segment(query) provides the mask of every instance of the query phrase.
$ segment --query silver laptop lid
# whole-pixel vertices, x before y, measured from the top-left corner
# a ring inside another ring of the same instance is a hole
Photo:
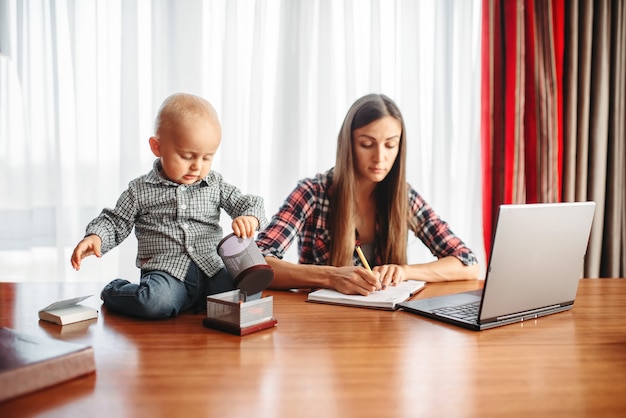
[[[575,298],[588,243],[596,202],[578,202],[572,203],[523,204],[519,205],[500,205],[497,224],[493,240],[480,314],[480,323],[488,322],[513,313],[529,311],[555,305],[572,304]]]

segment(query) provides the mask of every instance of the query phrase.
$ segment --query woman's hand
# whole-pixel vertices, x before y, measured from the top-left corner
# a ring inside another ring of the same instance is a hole
[[[338,267],[334,268],[330,282],[333,288],[338,291],[345,294],[356,294],[367,295],[370,293],[381,289],[381,281],[377,272],[371,272],[362,267],[350,266]]]
[[[373,271],[378,273],[381,281],[382,289],[384,289],[391,285],[394,286],[402,281],[407,279],[406,271],[402,266],[393,264],[388,264],[374,267]]]

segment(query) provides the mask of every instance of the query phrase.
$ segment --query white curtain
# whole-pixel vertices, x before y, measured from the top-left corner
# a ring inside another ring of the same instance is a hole
[[[264,196],[268,219],[300,179],[327,170],[334,165],[336,139],[344,114],[357,98],[372,91],[386,94],[398,103],[406,120],[408,140],[408,180],[484,262],[481,219],[479,123],[480,61],[480,0],[344,0],[185,0],[179,1],[157,0],[1,0],[0,13],[0,281],[107,281],[117,276],[135,280],[140,275],[134,264],[136,245],[134,235],[101,259],[87,258],[80,272],[71,271],[69,260],[72,249],[83,236],[85,225],[105,206],[111,207],[130,180],[150,170],[154,158],[147,147],[156,112],[163,99],[176,90],[202,95],[215,105],[223,124],[223,140],[213,167],[245,192]],[[409,258],[413,263],[433,258],[416,238],[410,238]],[[222,224],[228,229],[229,221],[224,215]],[[288,256],[295,261],[295,247]]]

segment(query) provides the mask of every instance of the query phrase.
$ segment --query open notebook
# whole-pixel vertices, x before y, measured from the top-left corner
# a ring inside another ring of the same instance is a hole
[[[535,318],[572,309],[576,295],[590,233],[595,207],[595,202],[530,204],[520,205],[501,205],[499,211],[485,283],[482,290],[408,301],[399,304],[400,309],[474,330],[481,330]]]
[[[347,295],[334,290],[326,289],[322,289],[309,293],[306,301],[359,307],[392,310],[397,309],[397,304],[407,300],[423,288],[426,282],[421,281],[409,280],[398,283],[396,286],[390,286],[383,290],[372,292],[368,296],[358,295]]]

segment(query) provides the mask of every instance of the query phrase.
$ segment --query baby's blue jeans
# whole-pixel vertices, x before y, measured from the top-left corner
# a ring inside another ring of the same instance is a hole
[[[107,308],[125,315],[149,319],[159,319],[177,316],[181,312],[194,308],[198,311],[206,309],[206,296],[227,291],[234,290],[234,281],[226,269],[222,268],[217,274],[209,278],[199,269],[195,263],[191,262],[185,281],[181,281],[162,271],[156,271],[142,272],[139,284],[122,279],[115,279],[105,286],[101,293],[101,298]],[[261,292],[255,295],[248,296],[248,300],[260,298]]]

